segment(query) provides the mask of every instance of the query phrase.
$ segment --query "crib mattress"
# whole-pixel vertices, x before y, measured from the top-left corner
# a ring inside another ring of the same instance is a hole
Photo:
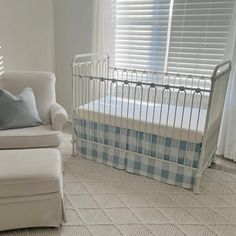
[[[87,120],[102,124],[108,124],[112,126],[154,134],[165,137],[169,137],[194,143],[201,143],[203,138],[207,110],[203,109],[178,106],[163,104],[148,103],[148,107],[146,102],[137,101],[124,99],[118,98],[111,96],[107,96],[83,105],[79,107],[79,118],[83,120]]]

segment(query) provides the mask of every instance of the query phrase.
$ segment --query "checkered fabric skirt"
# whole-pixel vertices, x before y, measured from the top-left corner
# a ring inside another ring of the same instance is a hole
[[[159,136],[155,134],[146,133],[134,130],[117,127],[86,120],[79,119],[76,128],[79,139],[78,146],[80,154],[85,158],[106,164],[107,165],[120,169],[124,169],[129,172],[142,175],[162,181],[167,183],[181,186],[185,188],[192,188],[193,186],[197,168],[201,152],[201,143],[194,143],[182,140]]]

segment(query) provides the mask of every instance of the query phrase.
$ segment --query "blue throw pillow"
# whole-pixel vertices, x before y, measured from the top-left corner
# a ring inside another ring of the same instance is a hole
[[[35,97],[32,89],[30,88],[26,88],[17,96],[15,96],[6,90],[0,89],[0,130],[28,127],[37,126],[43,123],[38,113],[37,107],[36,106]]]

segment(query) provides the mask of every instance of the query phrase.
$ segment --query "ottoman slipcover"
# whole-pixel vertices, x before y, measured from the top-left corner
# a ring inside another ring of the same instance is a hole
[[[55,149],[28,149],[24,150],[1,150],[0,153],[0,230],[5,230],[32,227],[60,227],[63,217],[63,188],[61,158],[59,150]]]

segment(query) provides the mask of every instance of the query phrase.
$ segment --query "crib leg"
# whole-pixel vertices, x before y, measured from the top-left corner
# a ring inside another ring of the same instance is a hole
[[[72,141],[71,139],[72,147],[72,155],[73,157],[77,155],[77,140],[75,135],[73,133]]]
[[[212,164],[215,164],[216,155],[216,151],[212,156],[210,162],[209,160],[208,168],[210,168]]]
[[[196,174],[195,181],[193,189],[193,192],[196,194],[200,194],[200,182],[202,173],[200,172],[199,172]]]
[[[77,118],[76,112],[77,111],[73,110],[73,114],[72,127],[72,141],[71,139],[72,147],[72,155],[73,157],[77,156],[77,140],[76,129],[76,125],[75,125],[77,121],[76,116]]]
[[[212,160],[212,164],[215,164],[216,162],[216,151],[213,155]]]

